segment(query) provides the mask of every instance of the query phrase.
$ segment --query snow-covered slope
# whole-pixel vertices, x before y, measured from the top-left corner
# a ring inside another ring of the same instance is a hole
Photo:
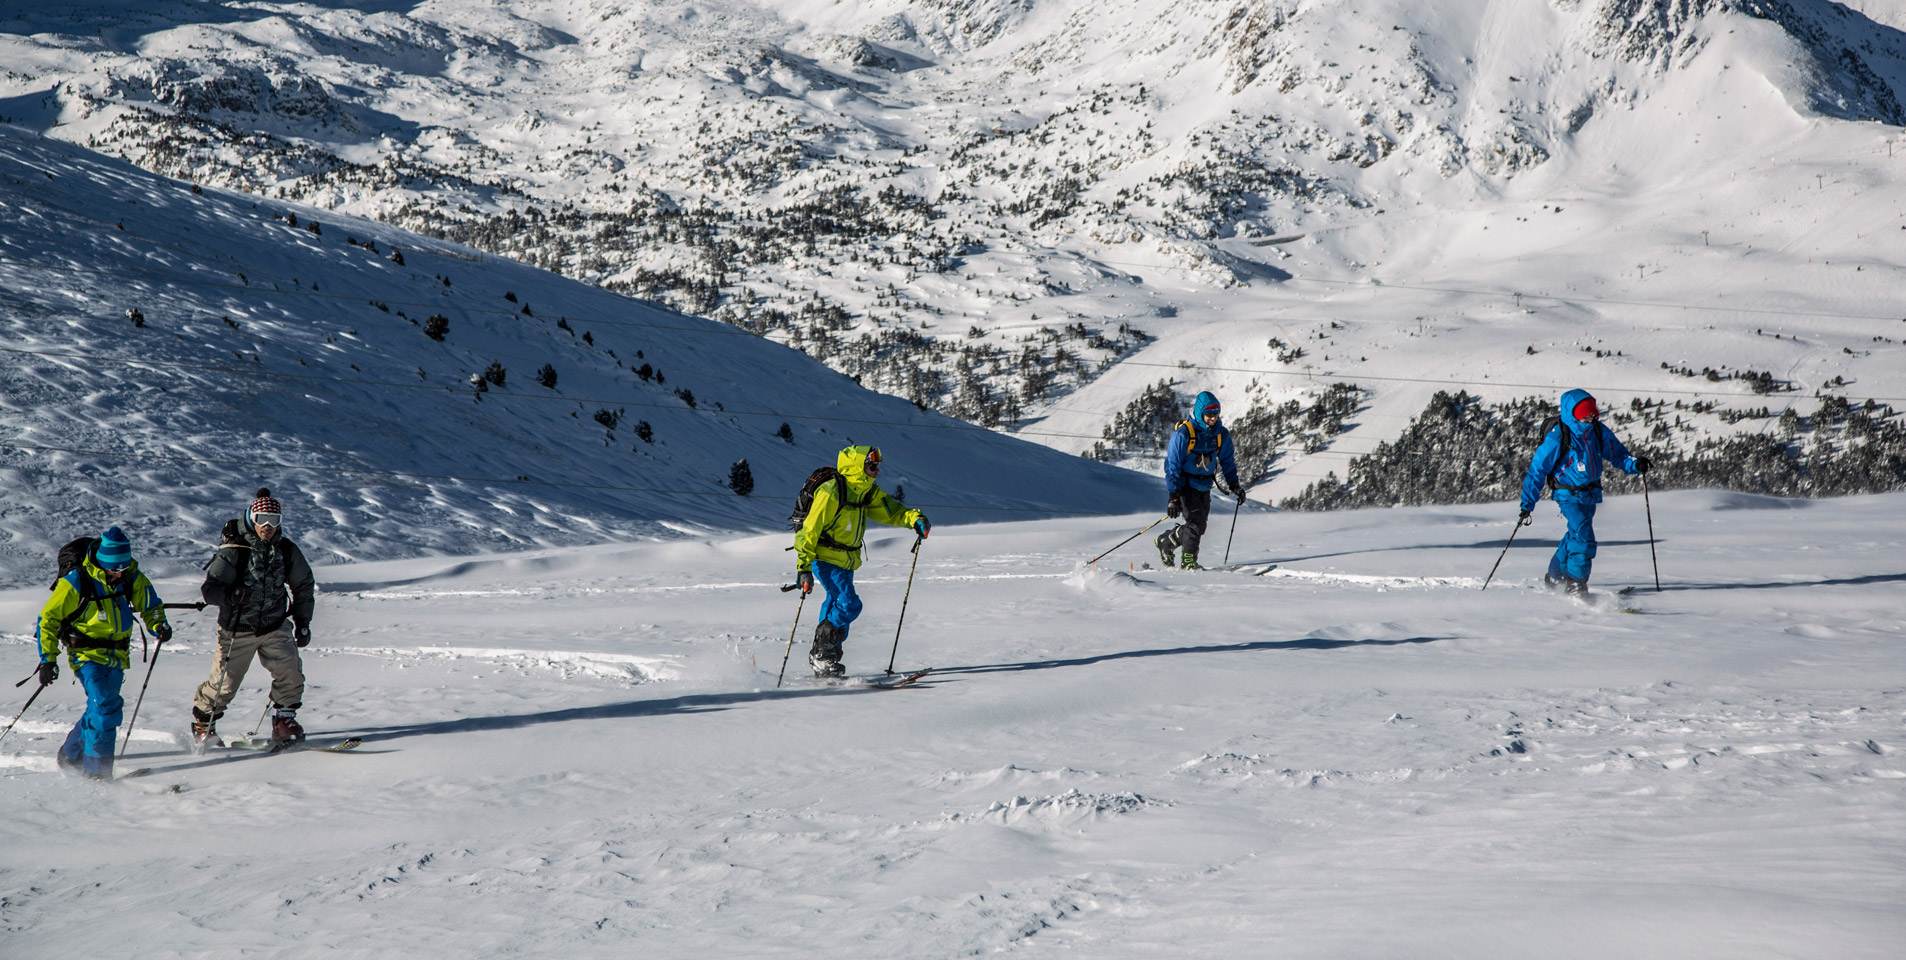
[[[1147,386],[1220,389],[1233,419],[1352,382],[1364,412],[1342,433],[1267,430],[1250,452],[1280,497],[1402,431],[1438,388],[1508,399],[1586,383],[1619,404],[1643,397],[1756,409],[1770,400],[1700,373],[1765,375],[1792,389],[1772,409],[1812,413],[1819,387],[1896,404],[1906,388],[1897,302],[1906,295],[1905,191],[1906,18],[1896,3],[1817,0],[1503,0],[1431,4],[1399,0],[510,0],[374,4],[77,2],[0,12],[0,115],[181,177],[377,216],[769,333],[880,389],[1071,451],[1085,451]],[[1674,442],[1771,426],[1681,409]]]
[[[805,476],[850,442],[877,443],[888,455],[883,481],[943,523],[1137,508],[1156,499],[1156,482],[962,423],[865,390],[798,353],[728,326],[671,312],[490,256],[375,224],[170,181],[55,140],[0,126],[0,467],[7,493],[0,515],[0,577],[45,580],[54,544],[123,522],[149,565],[201,560],[213,533],[265,483],[289,503],[290,528],[317,559],[364,559],[778,526]],[[751,469],[752,495],[733,490],[730,468],[744,458]]]
[[[52,750],[81,707],[68,683],[48,691],[0,751],[0,920],[8,958],[164,956],[933,958],[997,954],[1095,957],[1892,958],[1906,928],[1906,659],[1900,656],[1906,496],[1787,502],[1733,494],[1674,493],[1653,498],[1664,588],[1587,606],[1533,588],[1559,527],[1551,512],[1516,541],[1495,586],[1476,592],[1507,531],[1495,512],[1468,508],[1244,516],[1233,557],[1280,563],[1268,576],[1125,572],[1125,552],[1094,572],[1074,568],[1144,518],[1076,519],[938,530],[922,552],[896,665],[938,667],[919,688],[889,692],[774,685],[795,603],[772,588],[785,574],[784,538],[604,547],[328,568],[307,663],[313,683],[302,717],[314,736],[366,735],[358,754],[193,759],[177,752],[191,690],[212,656],[206,617],[192,615],[155,670],[125,767],[164,772],[107,786],[53,774]],[[849,668],[874,673],[886,665],[909,560],[903,537],[882,538],[860,580],[870,607],[846,647]],[[1604,506],[1597,586],[1653,585],[1641,503],[1625,497]],[[0,594],[0,624],[22,624],[45,594],[35,586]],[[228,733],[244,734],[264,699],[254,679],[225,719]],[[17,632],[0,643],[8,678],[31,658]]]

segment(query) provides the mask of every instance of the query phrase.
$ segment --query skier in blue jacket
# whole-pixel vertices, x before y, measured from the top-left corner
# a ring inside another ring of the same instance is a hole
[[[1237,476],[1233,441],[1222,423],[1220,402],[1207,390],[1196,396],[1190,418],[1175,425],[1169,441],[1164,469],[1168,498],[1167,515],[1172,518],[1184,517],[1184,522],[1154,540],[1165,568],[1200,569],[1196,557],[1208,520],[1213,482],[1221,466],[1226,482],[1241,504],[1247,493]],[[1180,556],[1174,559],[1174,550],[1180,551]]]
[[[1523,481],[1520,505],[1519,525],[1531,524],[1531,512],[1546,486],[1554,487],[1553,497],[1569,528],[1559,543],[1544,577],[1544,584],[1553,589],[1559,585],[1572,595],[1585,595],[1597,544],[1593,528],[1594,515],[1602,499],[1600,479],[1606,460],[1632,476],[1649,471],[1649,459],[1632,455],[1616,436],[1600,422],[1597,402],[1586,390],[1572,389],[1561,395],[1559,417],[1546,431],[1531,460]]]

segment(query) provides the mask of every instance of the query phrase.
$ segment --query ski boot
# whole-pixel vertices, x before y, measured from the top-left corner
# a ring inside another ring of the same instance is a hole
[[[1204,569],[1197,561],[1197,555],[1189,551],[1184,551],[1181,556],[1180,568],[1184,570],[1195,571],[1199,571]]]
[[[192,712],[191,730],[192,742],[190,748],[194,754],[203,754],[211,747],[222,746],[215,729],[215,718],[203,714],[195,707]]]
[[[1550,574],[1545,573],[1542,579],[1543,586],[1547,589],[1554,591],[1561,589],[1564,582],[1564,578],[1559,578]]]
[[[305,738],[305,732],[296,719],[295,709],[279,708],[272,713],[271,740],[276,744],[288,744],[302,742]]]
[[[843,676],[845,672],[842,664],[844,632],[828,621],[822,621],[816,629],[809,657],[810,666],[817,677],[834,678]]]
[[[1170,569],[1174,566],[1175,540],[1175,528],[1159,535],[1154,541],[1155,546],[1159,552],[1163,569]]]
[[[1563,578],[1563,589],[1566,595],[1578,599],[1586,599],[1588,595],[1587,581],[1570,578]]]

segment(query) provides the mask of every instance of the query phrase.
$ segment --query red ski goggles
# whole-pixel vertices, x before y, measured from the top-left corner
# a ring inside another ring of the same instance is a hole
[[[1579,421],[1586,421],[1598,419],[1599,415],[1598,405],[1593,397],[1587,397],[1577,403],[1572,411],[1573,417]]]
[[[869,477],[877,477],[881,466],[882,458],[879,448],[869,449],[865,462],[865,471]]]

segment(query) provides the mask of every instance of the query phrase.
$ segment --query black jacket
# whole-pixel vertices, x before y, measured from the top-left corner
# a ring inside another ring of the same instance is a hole
[[[261,541],[236,520],[226,523],[221,544],[206,567],[206,576],[200,594],[207,603],[220,608],[218,623],[221,628],[266,634],[279,628],[288,616],[298,627],[310,624],[315,604],[315,578],[300,549],[281,532],[269,542]],[[251,554],[254,549],[268,549],[273,552],[262,582],[254,573]]]

